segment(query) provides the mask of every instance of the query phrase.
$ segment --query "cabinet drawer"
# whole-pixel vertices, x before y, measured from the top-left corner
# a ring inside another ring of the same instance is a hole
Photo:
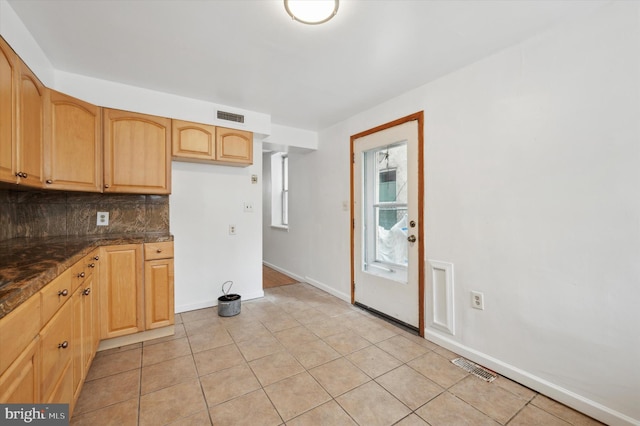
[[[72,303],[65,303],[49,322],[41,331],[40,335],[41,345],[41,355],[42,359],[41,366],[41,394],[44,400],[48,400],[54,387],[59,381],[66,368],[67,364],[71,361],[73,350],[73,320]]]
[[[5,371],[27,346],[38,334],[40,330],[40,308],[41,302],[39,294],[35,294],[6,316],[0,320],[0,375]]]
[[[173,242],[169,242],[147,243],[144,244],[144,259],[147,260],[174,258]]]
[[[71,277],[73,268],[69,268],[41,290],[42,317],[41,322],[42,325],[46,324],[49,320],[64,303],[70,299],[73,292],[72,287],[72,282]]]

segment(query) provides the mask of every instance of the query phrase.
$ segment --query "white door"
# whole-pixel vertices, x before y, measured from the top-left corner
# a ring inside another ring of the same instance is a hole
[[[353,159],[353,266],[353,303],[373,310],[416,329],[422,325],[423,311],[420,307],[423,299],[421,265],[422,245],[420,227],[422,209],[419,204],[423,198],[418,194],[422,187],[422,165],[419,132],[420,121],[414,119],[352,139]]]

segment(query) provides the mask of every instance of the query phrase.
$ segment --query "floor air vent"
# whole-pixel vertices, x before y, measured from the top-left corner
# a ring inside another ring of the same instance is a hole
[[[217,118],[223,120],[231,121],[240,123],[244,123],[244,115],[237,114],[223,111],[217,111]]]
[[[451,361],[455,365],[456,365],[475,376],[480,378],[488,382],[492,382],[497,378],[496,374],[473,363],[463,358],[457,358]]]

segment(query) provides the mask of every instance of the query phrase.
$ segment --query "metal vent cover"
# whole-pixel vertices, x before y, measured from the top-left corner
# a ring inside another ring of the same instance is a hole
[[[494,381],[497,377],[497,375],[489,370],[485,369],[484,368],[461,357],[450,361],[455,365],[456,365],[475,376],[480,378],[488,382]]]
[[[231,121],[240,123],[244,123],[244,115],[237,114],[218,110],[217,113],[217,118],[223,120]]]

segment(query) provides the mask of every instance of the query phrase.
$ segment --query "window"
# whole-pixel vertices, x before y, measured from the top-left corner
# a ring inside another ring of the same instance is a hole
[[[282,204],[281,221],[282,225],[288,226],[288,156],[284,155],[282,157],[282,191],[281,189]]]
[[[289,191],[288,184],[288,157],[287,153],[279,152],[271,155],[271,223],[272,227],[288,228],[289,221],[288,218]]]

